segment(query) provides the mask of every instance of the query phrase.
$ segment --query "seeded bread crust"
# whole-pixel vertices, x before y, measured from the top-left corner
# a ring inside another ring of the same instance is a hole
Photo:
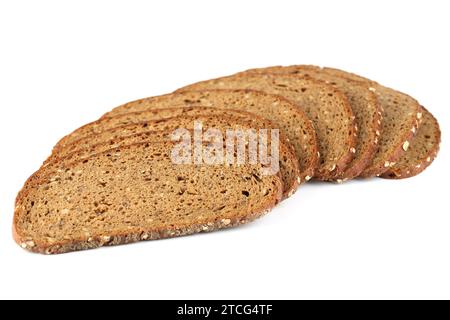
[[[356,118],[356,122],[358,130],[358,143],[355,149],[355,157],[348,167],[338,178],[338,182],[344,182],[360,175],[373,159],[378,149],[379,136],[381,135],[382,108],[373,92],[369,90],[369,85],[365,85],[361,83],[350,80],[340,76],[324,72],[320,67],[305,65],[298,65],[296,66],[277,66],[247,70],[239,74],[257,73],[282,74],[292,74],[300,76],[308,76],[331,85],[342,91],[348,98],[354,114]]]
[[[202,224],[197,224],[186,227],[180,227],[172,229],[162,230],[141,230],[119,234],[94,236],[87,240],[83,238],[75,239],[68,241],[63,241],[52,244],[41,242],[36,242],[20,235],[17,227],[13,226],[13,238],[15,242],[25,250],[35,253],[49,255],[53,255],[95,249],[103,247],[116,246],[129,244],[144,241],[160,240],[191,235],[201,233],[207,233],[234,228],[250,223],[262,217],[270,212],[276,205],[275,203],[267,204],[272,208],[251,213],[243,217],[237,218],[233,220],[229,219],[225,219],[221,221],[214,221]]]
[[[139,119],[149,120],[156,117],[176,116],[180,114],[151,114],[155,110],[165,109],[173,107],[191,107],[202,106],[212,108],[223,109],[224,114],[237,110],[247,112],[269,120],[282,130],[294,147],[300,164],[302,184],[313,176],[319,160],[317,154],[318,150],[316,134],[312,123],[302,110],[282,97],[253,90],[236,90],[215,89],[169,94],[137,100],[118,107],[104,115],[101,120],[92,123],[77,130],[62,140],[59,144],[66,144],[70,140],[76,139],[87,134],[97,134],[98,126],[103,127],[110,123],[116,123],[117,127]],[[57,146],[54,153],[61,152]]]
[[[13,233],[14,239],[22,248],[33,252],[47,254],[56,254],[96,248],[106,246],[125,244],[140,241],[162,239],[188,235],[201,232],[209,232],[221,229],[235,227],[255,220],[271,210],[282,199],[282,187],[280,178],[276,176],[263,177],[260,183],[265,182],[272,187],[272,192],[262,201],[257,202],[254,209],[242,207],[243,212],[232,212],[224,216],[204,220],[200,223],[181,224],[163,228],[152,228],[134,227],[125,231],[100,233],[90,236],[75,237],[62,240],[52,240],[36,237],[26,232],[22,227],[26,215],[33,210],[35,201],[29,199],[39,191],[48,190],[46,186],[52,183],[48,176],[36,176],[32,179],[36,186],[35,188],[29,188],[20,192],[17,198],[13,226]],[[98,154],[89,159],[91,168],[97,168],[97,162],[104,161],[110,153],[118,153],[126,151],[132,154],[149,147],[159,151],[158,146],[167,151],[173,147],[173,143],[167,142],[161,142],[150,145],[146,143],[135,144]],[[64,164],[69,171],[65,171],[66,176],[71,177],[70,170],[85,165],[83,161]],[[249,166],[248,170],[254,167]]]
[[[328,181],[335,180],[342,174],[354,157],[353,151],[356,145],[356,128],[352,111],[347,98],[340,91],[325,83],[308,77],[299,77],[295,75],[251,74],[237,75],[230,76],[204,81],[181,88],[175,92],[212,89],[249,89],[260,90],[270,94],[280,95],[294,103],[305,112],[314,124],[317,134],[320,156],[320,163],[315,175],[316,179]],[[335,122],[335,117],[339,117],[339,124]]]
[[[412,177],[417,175],[424,171],[436,158],[440,148],[441,134],[440,128],[437,120],[426,108],[422,107],[422,122],[414,138],[412,139],[411,144],[408,150],[397,162],[394,166],[384,173],[381,177],[388,179],[403,179]]]

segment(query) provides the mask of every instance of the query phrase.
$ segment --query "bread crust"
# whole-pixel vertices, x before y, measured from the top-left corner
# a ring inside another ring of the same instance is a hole
[[[353,179],[359,176],[367,167],[372,161],[379,147],[378,141],[379,137],[382,133],[382,116],[383,110],[376,97],[375,94],[371,93],[370,96],[371,101],[369,102],[377,106],[376,110],[373,115],[372,126],[372,132],[375,132],[375,139],[371,141],[366,142],[367,146],[366,150],[360,155],[359,159],[355,160],[352,164],[342,175],[342,179],[347,180]]]
[[[70,252],[94,249],[106,246],[115,246],[128,244],[143,241],[160,240],[191,235],[199,233],[213,232],[219,230],[233,228],[250,223],[259,218],[269,213],[281,200],[281,182],[279,179],[279,195],[267,204],[267,209],[263,209],[240,218],[236,218],[226,225],[223,221],[213,221],[206,223],[161,230],[149,229],[142,229],[125,233],[119,233],[112,235],[107,234],[95,236],[88,240],[81,238],[57,242],[52,244],[47,243],[36,240],[29,240],[25,237],[20,235],[17,224],[16,218],[13,224],[13,238],[16,243],[24,249],[34,253],[44,254],[48,255],[69,253]],[[14,213],[16,217],[18,213]]]

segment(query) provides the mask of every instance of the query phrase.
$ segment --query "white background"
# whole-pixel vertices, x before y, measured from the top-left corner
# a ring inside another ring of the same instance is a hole
[[[0,298],[199,298],[260,299],[297,298],[450,298],[450,280],[449,151],[448,147],[450,50],[448,36],[450,25],[448,1],[231,1],[22,1],[0,1],[0,110],[1,114],[0,201]],[[337,67],[365,75],[416,97],[438,117],[443,131],[442,151],[436,161],[423,175],[403,181],[372,180],[352,182],[340,186],[321,183],[309,184],[263,219],[249,226],[226,232],[55,256],[41,256],[25,252],[12,241],[11,226],[15,196],[28,176],[39,167],[59,138],[86,122],[94,120],[112,107],[137,98],[166,93],[191,82],[232,73],[249,68],[276,64],[313,64]]]

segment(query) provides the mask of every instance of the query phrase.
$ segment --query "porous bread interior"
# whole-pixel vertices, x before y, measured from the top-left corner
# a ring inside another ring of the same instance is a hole
[[[147,231],[175,230],[193,225],[244,218],[252,213],[268,209],[277,202],[280,187],[277,176],[260,176],[260,165],[202,166],[172,164],[170,157],[172,143],[155,143],[135,145],[98,155],[90,159],[72,164],[65,169],[61,169],[43,180],[16,203],[20,209],[15,219],[16,231],[22,241],[31,241],[36,245],[49,245],[77,240],[86,241],[93,237],[110,236]]]
[[[173,131],[179,124],[178,119],[173,128],[163,131],[148,131],[130,136],[123,137],[94,145],[89,145],[84,149],[79,149],[71,153],[65,154],[64,158],[55,158],[51,161],[46,163],[45,168],[50,167],[59,166],[63,163],[69,163],[75,161],[88,159],[97,154],[116,148],[142,142],[156,142],[171,141]],[[291,196],[301,182],[297,180],[301,174],[298,166],[298,162],[292,150],[287,146],[281,142],[279,145],[280,171],[284,192],[284,197]],[[224,139],[226,136],[226,130],[234,127],[222,128],[216,124],[211,124],[210,128],[206,122],[204,130],[212,128],[221,130]],[[254,129],[242,125],[238,125],[237,121],[234,123],[228,119],[235,127],[244,130]],[[271,140],[269,135],[267,149],[270,153],[271,147]],[[43,171],[38,174],[44,174]],[[220,118],[224,121],[226,119]]]
[[[260,90],[270,94],[280,95],[295,103],[305,111],[314,124],[316,131],[320,155],[320,163],[316,175],[326,180],[331,178],[337,173],[333,173],[338,163],[349,156],[350,149],[355,147],[354,127],[351,110],[345,97],[329,86],[311,79],[288,75],[244,74],[210,80],[197,83],[180,89],[180,92],[192,90],[207,89],[249,89]]]
[[[112,121],[108,122],[108,126],[104,127],[105,131],[101,131],[99,125],[97,128],[97,134],[83,138],[76,142],[67,145],[58,152],[56,157],[50,159],[46,164],[59,158],[75,154],[84,157],[89,157],[91,153],[96,153],[100,151],[107,150],[115,146],[125,145],[146,140],[150,138],[154,140],[154,131],[173,131],[178,128],[193,129],[194,121],[200,121],[206,128],[217,128],[221,130],[232,129],[240,129],[244,130],[257,129],[276,129],[273,124],[266,120],[235,111],[229,111],[229,115],[225,116],[217,109],[193,108],[188,109],[182,108],[172,109],[174,114],[179,113],[175,110],[185,110],[191,112],[186,112],[184,116],[137,123],[134,122],[147,118],[141,113],[133,116],[129,115],[126,117],[133,119],[133,123],[122,127],[116,127],[117,124],[128,123],[123,119],[118,122]],[[302,174],[295,154],[285,137],[281,132],[280,137],[280,170],[285,190],[285,197],[289,196],[297,187],[300,182]],[[161,109],[150,113],[157,113],[161,111],[168,114],[168,109]],[[211,114],[207,115],[210,110]]]
[[[76,143],[81,139],[102,133],[104,131],[112,128],[125,126],[129,124],[140,123],[144,121],[157,120],[161,120],[169,118],[201,114],[218,115],[223,115],[223,111],[213,108],[200,106],[196,107],[187,108],[179,107],[168,108],[157,110],[151,110],[143,112],[130,113],[115,117],[98,120],[81,127],[65,137],[55,146],[55,152],[58,152],[68,145]],[[251,117],[248,113],[236,111],[232,111],[232,115],[237,117],[238,116],[249,118]]]
[[[77,138],[81,135],[97,133],[98,129],[107,126],[119,126],[136,121],[150,120],[157,117],[162,118],[169,116],[177,116],[177,113],[169,114],[165,112],[153,113],[153,110],[177,107],[183,107],[201,106],[220,109],[225,109],[224,114],[233,114],[234,110],[245,111],[269,120],[284,132],[295,149],[301,170],[307,176],[313,176],[318,160],[317,151],[317,141],[314,129],[308,117],[292,103],[280,97],[252,90],[222,90],[208,90],[184,92],[142,99],[118,107],[104,116],[102,120],[89,126],[85,129],[85,133],[80,132],[76,133]],[[177,111],[181,113],[182,109]]]
[[[198,106],[194,107],[185,107],[181,106],[126,114],[121,116],[104,119],[87,126],[84,133],[79,132],[76,139],[70,139],[58,149],[56,156],[63,156],[68,153],[84,148],[90,144],[95,144],[107,142],[117,138],[123,137],[146,131],[156,131],[167,130],[176,128],[193,129],[194,121],[203,122],[207,121],[212,122],[216,122],[221,125],[228,125],[234,121],[237,121],[248,126],[252,125],[256,128],[278,129],[282,129],[273,123],[265,119],[246,112],[230,110],[225,114],[222,110],[214,108]],[[286,140],[283,130],[281,134]]]

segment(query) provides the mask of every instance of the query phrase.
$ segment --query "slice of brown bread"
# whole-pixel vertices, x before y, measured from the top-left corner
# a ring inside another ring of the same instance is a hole
[[[365,85],[361,83],[356,83],[343,77],[325,72],[319,67],[309,66],[302,66],[283,67],[272,67],[248,70],[240,74],[251,73],[290,74],[295,74],[301,76],[309,76],[327,83],[335,87],[344,93],[349,100],[353,112],[355,116],[358,130],[358,134],[357,145],[355,149],[355,157],[346,170],[337,178],[344,181],[357,177],[371,163],[378,148],[378,143],[381,132],[382,108],[373,92],[369,90],[369,85]]]
[[[383,106],[384,114],[382,125],[382,134],[380,137],[379,148],[371,164],[359,176],[367,178],[381,175],[394,165],[407,150],[410,143],[419,126],[421,114],[420,110],[420,106],[416,100],[407,95],[386,87],[378,85],[372,85],[371,90],[376,93],[381,105]]]
[[[97,124],[103,126],[111,121],[120,126],[136,119],[148,120],[147,113],[142,113],[137,116],[137,112],[150,112],[155,109],[160,109],[178,106],[206,106],[220,109],[245,111],[270,120],[285,133],[290,142],[294,146],[300,165],[302,183],[308,180],[314,175],[314,171],[318,164],[318,149],[315,131],[311,122],[304,112],[287,100],[282,97],[252,90],[217,90],[185,92],[147,98],[131,102],[116,108],[104,116],[102,120],[95,122],[76,131],[70,135],[70,139],[87,133],[92,134],[97,132]],[[158,116],[163,119],[168,114],[150,114],[150,117]],[[105,119],[113,117],[112,121]],[[172,114],[169,116],[177,116]]]
[[[150,110],[143,112],[138,112],[128,113],[117,117],[105,118],[87,124],[79,128],[70,134],[64,137],[58,142],[54,148],[54,153],[58,152],[66,146],[75,143],[79,140],[89,136],[98,134],[111,128],[123,126],[134,123],[139,123],[143,121],[159,120],[176,117],[196,115],[198,114],[207,113],[211,115],[224,115],[223,111],[219,109],[201,106],[195,107],[185,108],[172,105],[171,107],[155,110]],[[250,118],[253,116],[247,112],[235,111],[230,112],[235,116],[242,115],[242,117]]]
[[[396,164],[383,174],[381,177],[389,179],[402,179],[412,177],[424,171],[434,160],[438,154],[441,138],[441,133],[438,122],[434,116],[422,106],[422,122],[406,153],[398,160]]]
[[[102,132],[97,125],[97,133],[83,138],[66,146],[53,156],[47,160],[44,166],[52,165],[56,161],[67,157],[78,160],[89,158],[93,154],[116,147],[144,141],[153,141],[161,139],[167,139],[167,133],[182,128],[193,131],[194,121],[202,122],[205,130],[211,128],[217,128],[221,130],[234,129],[248,130],[253,129],[278,129],[274,124],[267,120],[239,111],[228,111],[227,115],[220,114],[218,109],[198,107],[182,108],[172,108],[150,111],[154,115],[160,111],[165,114],[178,114],[180,109],[186,112],[184,116],[156,120],[144,121],[116,127],[112,120],[117,118],[112,118],[104,128]],[[280,133],[280,170],[283,182],[285,198],[292,196],[298,188],[301,181],[301,173],[295,152],[282,133]],[[143,112],[131,118],[135,121],[145,119]],[[153,131],[163,131],[158,133]]]
[[[376,94],[379,102],[383,109],[382,133],[379,140],[379,148],[371,164],[359,175],[366,178],[376,176],[380,176],[394,166],[399,159],[406,151],[413,137],[419,126],[419,118],[421,115],[419,103],[411,97],[405,94],[381,85],[376,82],[352,73],[337,69],[331,68],[321,68],[322,72],[328,74],[345,78],[346,79],[369,86],[372,91]],[[299,68],[315,70],[318,67],[312,66],[290,66],[284,68],[295,70]]]
[[[244,74],[220,78],[201,82],[179,89],[178,92],[206,89],[251,89],[260,90],[270,94],[280,95],[295,103],[298,107],[303,109],[312,121],[316,130],[320,155],[320,163],[315,175],[315,179],[326,180],[334,180],[342,174],[353,157],[353,151],[356,145],[356,132],[353,114],[347,98],[338,90],[327,84],[307,77],[299,77],[294,75]]]
[[[38,184],[17,199],[13,227],[14,239],[23,248],[37,253],[54,254],[141,241],[175,237],[233,227],[249,222],[259,217],[275,206],[280,201],[282,188],[278,176],[260,176],[261,165],[201,166],[174,164],[171,159],[172,143],[142,143],[97,155],[86,161],[75,162],[40,180]]]
[[[181,106],[177,107],[151,110],[143,112],[129,113],[123,116],[104,119],[93,124],[83,135],[79,135],[75,138],[66,144],[60,145],[56,151],[54,156],[62,155],[66,152],[71,152],[78,149],[82,144],[105,142],[115,138],[131,135],[145,131],[158,131],[162,130],[173,129],[173,123],[168,129],[166,120],[177,118],[182,120],[186,118],[189,122],[184,124],[192,126],[193,119],[198,116],[209,117],[212,119],[219,119],[229,117],[237,118],[256,128],[264,128],[260,126],[279,129],[273,122],[263,118],[247,112],[235,110],[227,110],[226,112],[220,109],[200,106],[190,107]],[[285,142],[290,141],[280,129],[280,138]]]

